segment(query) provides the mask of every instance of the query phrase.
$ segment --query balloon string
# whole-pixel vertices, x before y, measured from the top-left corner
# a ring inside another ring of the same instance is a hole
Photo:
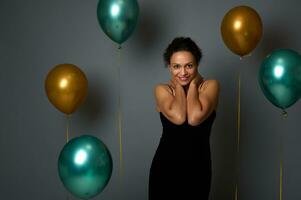
[[[237,149],[236,164],[237,170],[236,179],[235,194],[235,200],[238,200],[238,192],[239,194],[238,188],[238,184],[239,168],[239,161],[238,163],[239,158],[239,154],[240,138],[240,111],[241,103],[240,105],[241,99],[241,81],[240,74],[239,72],[238,81],[238,100],[237,117]]]
[[[283,147],[282,140],[283,142],[282,135],[280,132],[281,136],[280,137],[280,173],[279,177],[280,175],[280,179],[279,182],[280,180],[279,196],[280,200],[282,200],[283,188],[283,158],[282,160],[283,156]],[[282,115],[283,119],[286,119],[288,114],[287,113],[285,109],[282,109]]]
[[[70,115],[66,115],[67,122],[66,127],[66,143],[70,142],[69,141],[69,133],[70,119]]]
[[[282,109],[282,114],[283,118],[287,118],[288,115],[285,109]]]
[[[121,122],[121,113],[119,110],[119,124],[118,122],[119,126],[119,137],[120,153],[120,174],[122,177],[123,173],[123,159],[122,144],[122,137]]]
[[[123,172],[123,162],[122,139],[122,129],[121,124],[122,126],[122,121],[121,116],[122,118],[121,109],[121,89],[120,85],[121,85],[120,75],[121,57],[121,44],[118,49],[118,68],[117,66],[118,72],[118,85],[119,89],[118,98],[118,128],[119,142],[120,160],[120,175],[122,178]]]
[[[235,200],[239,199],[238,198],[238,188],[236,183],[235,192]]]
[[[282,133],[280,133],[280,148],[279,152],[280,156],[280,165],[279,180],[279,199],[282,200],[283,192],[283,170],[284,172],[283,167],[283,142]]]
[[[67,120],[66,125],[66,143],[70,142],[69,141],[69,133],[70,119],[70,115],[66,115],[66,122]],[[66,199],[69,200],[69,196],[68,193]]]
[[[238,133],[237,138],[237,153],[239,153],[239,149],[240,137],[240,117],[241,101],[241,78],[239,73],[238,89],[238,110],[237,117],[238,122],[237,127],[238,125],[237,130],[238,132],[237,135]]]
[[[280,197],[280,200],[282,200],[283,189],[282,191],[283,187],[283,161],[281,158],[280,163],[280,193],[279,191],[280,195],[279,193]]]
[[[240,60],[242,60],[244,58],[252,56],[252,53],[246,55],[240,56]]]

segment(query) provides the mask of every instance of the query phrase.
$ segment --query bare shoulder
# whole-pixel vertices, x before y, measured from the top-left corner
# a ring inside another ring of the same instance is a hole
[[[203,82],[205,83],[203,83],[201,88],[198,88],[202,91],[209,90],[215,90],[219,91],[220,89],[220,84],[218,80],[214,79],[208,79]]]
[[[156,109],[158,112],[162,112],[161,111],[160,107],[165,103],[168,102],[173,99],[173,97],[172,92],[167,84],[160,83],[160,84],[155,85],[154,89],[154,93],[156,101]]]
[[[220,89],[220,84],[218,80],[212,79],[208,79],[202,84],[205,86],[202,86],[199,92],[199,95],[200,99],[204,99],[204,98],[210,101],[215,109],[217,109],[218,105]]]
[[[156,85],[155,84],[154,90],[156,98],[157,97],[159,96],[171,94],[172,96],[172,92],[169,86],[167,86],[169,85],[164,83],[160,83]]]

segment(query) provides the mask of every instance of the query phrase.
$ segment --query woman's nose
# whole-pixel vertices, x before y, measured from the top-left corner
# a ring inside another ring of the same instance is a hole
[[[184,66],[181,70],[180,74],[182,75],[182,76],[187,74],[187,72]]]

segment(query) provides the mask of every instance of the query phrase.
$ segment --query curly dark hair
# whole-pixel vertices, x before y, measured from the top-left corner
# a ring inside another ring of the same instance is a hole
[[[165,61],[166,66],[170,64],[170,59],[173,54],[174,53],[180,51],[188,51],[193,54],[194,57],[197,64],[198,65],[202,57],[202,51],[192,39],[188,37],[177,37],[173,39],[173,40],[168,46],[165,51],[163,55],[164,63]]]

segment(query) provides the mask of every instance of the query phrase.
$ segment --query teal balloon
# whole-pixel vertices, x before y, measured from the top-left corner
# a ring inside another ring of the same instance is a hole
[[[264,60],[261,65],[258,78],[259,80],[259,84],[265,96],[271,103],[280,108],[283,109],[287,108],[294,104],[300,98],[301,94],[301,56],[296,52],[292,50],[288,49],[278,49],[271,52]]]
[[[110,179],[112,172],[112,159],[110,153],[105,144],[95,137],[87,135],[82,136],[78,137],[71,140],[65,145],[60,153],[58,161],[58,170],[59,176],[63,184],[67,190],[75,196],[84,199],[89,199],[99,194],[105,187],[108,183]]]
[[[102,29],[108,37],[119,44],[121,44],[128,39],[133,32],[136,26],[138,20],[139,12],[139,6],[137,0],[100,0],[98,4],[97,13],[98,20],[100,25]]]

